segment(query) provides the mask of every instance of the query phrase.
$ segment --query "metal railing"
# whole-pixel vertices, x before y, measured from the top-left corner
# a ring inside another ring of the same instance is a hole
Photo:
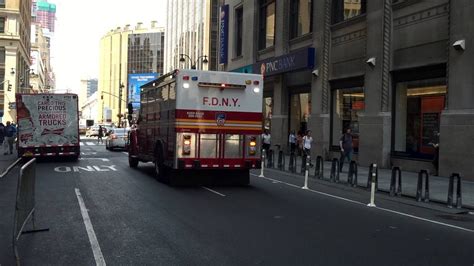
[[[18,249],[18,242],[22,234],[32,233],[45,231],[49,231],[49,229],[36,229],[35,220],[35,196],[36,174],[36,159],[34,158],[24,164],[20,169],[18,178],[16,198],[14,215],[13,232],[12,243],[15,260],[17,265],[20,265],[20,257]],[[16,167],[25,161],[22,157],[13,162],[0,176],[0,180],[4,178]],[[32,221],[32,230],[23,231],[30,220]]]

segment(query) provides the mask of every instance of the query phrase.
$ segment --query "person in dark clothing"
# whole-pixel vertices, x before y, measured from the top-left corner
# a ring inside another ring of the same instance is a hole
[[[2,147],[5,139],[5,125],[2,123],[0,123],[0,145],[2,145]]]
[[[103,139],[102,139],[104,135],[104,128],[101,126],[99,126],[98,133],[98,143],[103,143]]]
[[[435,175],[438,175],[439,167],[439,139],[440,133],[436,131],[435,131],[433,135],[433,139],[430,143],[433,147],[435,151],[434,153],[433,162],[432,162],[435,169]]]
[[[8,121],[4,131],[5,132],[6,142],[4,142],[8,145],[4,145],[4,149],[5,149],[4,155],[6,155],[8,154],[7,150],[7,146],[10,154],[13,154],[13,144],[16,138],[16,135],[17,131],[15,126],[14,126]]]
[[[340,164],[339,169],[340,173],[342,171],[345,159],[347,158],[349,163],[350,163],[352,159],[353,147],[353,139],[352,132],[351,128],[347,128],[346,131],[341,137],[339,142],[341,151]]]

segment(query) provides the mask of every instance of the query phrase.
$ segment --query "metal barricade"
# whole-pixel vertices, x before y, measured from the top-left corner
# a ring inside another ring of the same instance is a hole
[[[36,172],[36,159],[33,158],[21,167],[18,180],[14,220],[13,231],[13,239],[12,241],[14,254],[18,266],[20,263],[20,258],[17,244],[22,234],[46,231],[50,229],[37,229],[35,223],[35,194]],[[31,219],[32,223],[32,230],[24,231],[27,224]],[[13,166],[9,167],[10,170],[23,160],[18,159]]]
[[[330,177],[330,181],[333,182],[339,183],[340,171],[340,162],[338,158],[334,158],[332,161]]]
[[[324,162],[322,156],[317,156],[316,160],[315,171],[315,177],[319,179],[323,179],[324,177]]]
[[[401,169],[398,167],[394,167],[393,166],[392,171],[390,186],[390,196],[392,196],[392,197],[396,195],[399,196],[401,196],[402,192],[402,176]]]
[[[357,187],[358,181],[358,167],[356,162],[352,160],[350,163],[349,167],[348,178],[348,185],[353,187]]]
[[[458,173],[454,173],[450,176],[449,181],[449,188],[447,201],[447,205],[448,209],[453,207],[453,202],[454,184],[454,180],[456,177],[457,181],[456,198],[456,208],[458,208],[458,209],[462,207],[462,192],[461,183],[462,185],[461,177]]]
[[[419,203],[422,199],[425,202],[429,202],[429,174],[427,170],[420,170],[419,174],[418,175],[418,179],[417,188],[416,199]],[[424,197],[422,194],[423,186],[423,179],[425,180],[424,185],[425,183],[425,193]]]

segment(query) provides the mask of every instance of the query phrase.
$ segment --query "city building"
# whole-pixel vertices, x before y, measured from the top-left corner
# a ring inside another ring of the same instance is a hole
[[[41,24],[43,28],[48,29],[49,32],[53,33],[55,32],[56,10],[56,5],[52,3],[50,3],[46,0],[33,0],[32,3],[32,21]]]
[[[212,70],[217,70],[218,66],[217,50],[218,42],[218,30],[219,4],[219,0],[195,0],[183,1],[167,0],[167,13],[165,55],[165,71],[168,72],[178,68],[190,68],[194,65],[197,69]]]
[[[143,23],[139,23],[134,27],[127,25],[123,28],[119,27],[109,32],[101,39],[100,48],[100,60],[98,86],[99,98],[97,117],[96,121],[110,122],[119,123],[118,115],[121,114],[124,119],[127,111],[127,104],[132,101],[136,109],[139,105],[139,89],[140,85],[157,78],[159,74],[163,73],[164,39],[164,29],[157,26],[157,22],[153,21],[148,29]]]
[[[2,122],[16,120],[15,97],[15,93],[29,91],[29,76],[30,58],[31,4],[31,0],[8,0],[4,1],[0,1],[0,115]]]
[[[81,114],[81,118],[84,119],[97,121],[98,113],[100,106],[98,103],[99,95],[98,96],[98,91],[97,91],[93,93],[88,97],[87,97],[83,104],[80,106]]]
[[[31,28],[31,51],[30,53],[31,57],[30,76],[30,88],[35,92],[46,92],[50,90],[51,86],[51,78],[49,77],[49,73],[52,72],[50,61],[50,52],[49,42],[45,35],[44,37],[42,26],[38,23],[32,23]]]
[[[474,168],[471,161],[474,156],[474,92],[473,88],[474,55],[472,30],[474,26],[474,6],[470,0],[449,1],[445,0],[422,1],[394,0],[369,1],[363,0],[294,0],[225,0],[221,15],[220,49],[229,60],[221,66],[229,71],[262,73],[265,77],[264,102],[263,113],[266,127],[271,129],[273,144],[288,146],[288,133],[292,130],[301,132],[312,130],[315,141],[312,156],[320,155],[329,160],[340,156],[339,141],[344,130],[349,127],[353,130],[355,158],[363,166],[375,163],[382,167],[400,166],[404,170],[427,169],[435,173],[437,152],[432,143],[439,143],[439,175],[448,176],[455,172],[469,179],[474,179]]]
[[[96,79],[84,78],[80,80],[79,97],[79,108],[82,108],[83,106],[89,98],[90,97],[98,90],[98,80]]]

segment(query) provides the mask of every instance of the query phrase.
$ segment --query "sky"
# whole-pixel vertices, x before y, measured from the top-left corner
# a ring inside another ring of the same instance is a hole
[[[154,20],[158,21],[158,26],[165,27],[166,21],[166,0],[83,0],[79,1],[65,0],[49,0],[49,2],[57,4],[56,23],[56,28],[51,46],[52,60],[52,66],[56,76],[56,88],[60,91],[67,91],[78,93],[81,78],[98,78],[99,68],[99,50],[101,37],[111,30],[120,27],[124,27],[127,23],[133,26],[138,22],[143,22],[146,27]]]

